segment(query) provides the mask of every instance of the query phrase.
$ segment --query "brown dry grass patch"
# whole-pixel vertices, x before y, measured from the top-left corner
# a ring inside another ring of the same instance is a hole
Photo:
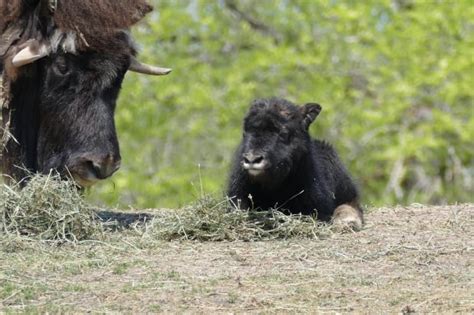
[[[367,226],[359,233],[328,233],[324,239],[293,238],[267,241],[193,241],[184,239],[169,241],[156,239],[156,235],[139,228],[120,232],[106,232],[107,238],[97,241],[85,241],[53,247],[40,242],[2,236],[0,242],[0,261],[0,311],[61,312],[114,312],[143,313],[147,312],[236,313],[260,312],[269,313],[380,313],[419,312],[474,313],[472,258],[474,219],[474,205],[463,205],[430,207],[418,206],[371,209],[367,214]]]

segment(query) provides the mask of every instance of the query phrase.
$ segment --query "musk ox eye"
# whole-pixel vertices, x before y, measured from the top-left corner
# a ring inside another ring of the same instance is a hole
[[[64,76],[64,75],[68,74],[69,70],[68,64],[66,58],[62,56],[60,56],[55,60],[54,67],[53,67],[55,71],[58,75]]]

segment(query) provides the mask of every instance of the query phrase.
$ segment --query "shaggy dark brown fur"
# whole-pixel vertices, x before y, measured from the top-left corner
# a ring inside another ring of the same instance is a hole
[[[3,33],[7,26],[14,21],[18,20],[18,19],[24,10],[26,5],[25,1],[19,0],[0,0],[0,32]]]
[[[31,38],[32,32],[37,32],[48,25],[53,24],[55,29],[76,32],[79,36],[78,47],[82,50],[92,49],[98,51],[106,50],[111,51],[116,50],[113,38],[120,32],[131,27],[153,9],[145,0],[84,0],[80,1],[72,0],[58,0],[55,12],[48,12],[50,16],[44,13],[44,6],[48,6],[46,0],[0,0],[0,31],[2,35],[0,39],[0,57],[13,44],[15,39],[28,37],[27,39]],[[44,29],[40,31],[43,36],[47,35]],[[30,33],[27,37],[23,35]],[[36,34],[32,37],[38,38]]]
[[[85,41],[83,46],[89,46],[96,50],[101,50],[109,48],[108,39],[114,36],[118,30],[127,29],[140,20],[153,8],[143,0],[84,0],[80,1],[74,0],[60,0],[56,11],[54,14],[54,22],[61,30],[80,32],[83,36]]]
[[[144,0],[83,0],[79,1],[75,0],[59,0],[54,15],[54,19],[58,27],[63,29],[76,31],[78,29],[85,34],[93,35],[95,31],[102,31],[105,29],[123,29],[128,28],[140,20],[154,8]],[[0,31],[4,31],[7,25],[17,20],[26,11],[34,9],[38,4],[39,0],[0,0]]]

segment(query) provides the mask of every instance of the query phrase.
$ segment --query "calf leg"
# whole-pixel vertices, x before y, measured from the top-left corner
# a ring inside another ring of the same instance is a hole
[[[361,230],[363,223],[363,216],[362,211],[357,203],[352,203],[348,204],[343,204],[337,207],[334,212],[332,217],[332,221],[333,225],[337,227],[342,229],[349,228],[355,231]]]

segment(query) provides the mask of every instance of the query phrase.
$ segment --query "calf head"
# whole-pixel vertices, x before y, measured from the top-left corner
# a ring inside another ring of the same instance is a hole
[[[302,156],[310,149],[310,137],[308,131],[310,125],[321,111],[321,106],[314,103],[309,103],[299,107],[286,100],[273,98],[275,99],[260,99],[253,102],[244,120],[244,127],[243,140],[241,146],[241,165],[252,181],[274,186],[279,184],[286,179],[300,161]]]

